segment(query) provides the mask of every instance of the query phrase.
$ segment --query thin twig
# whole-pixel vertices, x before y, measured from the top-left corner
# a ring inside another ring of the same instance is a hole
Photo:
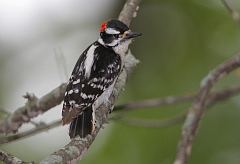
[[[61,125],[61,119],[59,119],[59,120],[51,122],[52,123],[46,124],[45,123],[37,125],[36,127],[21,133],[16,134],[4,137],[1,137],[0,140],[0,144],[11,143],[9,142],[17,141],[17,140],[32,136],[39,133],[43,132],[47,132],[45,131],[56,127],[57,127]]]
[[[96,127],[93,133],[84,138],[77,137],[71,140],[71,142],[63,148],[55,152],[48,157],[41,161],[42,164],[53,163],[65,163],[75,161],[81,158],[88,149],[94,140],[102,126],[107,121],[109,110],[110,109],[114,107],[114,104],[120,92],[123,88],[125,85],[127,77],[129,73],[138,62],[135,58],[131,53],[127,53],[125,58],[128,60],[124,60],[124,64],[125,66],[120,75],[114,87],[114,91],[111,95],[108,103],[106,104],[102,104],[96,111]],[[138,5],[140,2],[140,0],[127,0],[127,1],[119,17],[120,20],[128,25],[130,25],[130,23],[134,15],[134,12],[137,12]]]
[[[126,116],[121,114],[129,111],[142,109],[143,108],[147,108],[158,107],[166,105],[174,105],[178,103],[190,102],[197,96],[195,95],[184,96],[169,96],[165,98],[152,99],[140,101],[130,102],[125,104],[119,105],[114,108],[113,112],[117,114],[111,115],[110,120],[116,121],[120,120],[120,121],[124,122],[125,117]],[[41,124],[34,128],[21,133],[16,134],[9,136],[5,136],[0,138],[0,144],[10,143],[16,141],[20,139],[26,138],[53,128],[57,127],[61,125],[61,121],[60,119],[58,120],[48,124]],[[207,107],[211,106],[215,103],[224,101],[240,93],[240,86],[235,86],[237,87],[233,87],[219,91],[213,92],[209,95],[209,98],[207,102]],[[157,124],[153,126],[156,127],[163,127],[163,123],[167,126],[170,126],[165,123],[168,120],[158,120],[158,124],[156,120],[155,123]],[[170,118],[169,121],[172,122],[178,123],[178,121],[174,121],[175,118]],[[178,118],[184,118],[181,116],[176,116],[176,120]],[[148,120],[144,120],[147,125]],[[141,126],[141,122],[140,124],[137,124],[137,126]],[[149,128],[151,123],[150,122],[148,126]],[[131,121],[127,123],[131,124]],[[130,119],[129,117],[128,120]],[[136,124],[136,119],[135,122]]]
[[[0,161],[1,161],[7,164],[33,164],[33,162],[25,162],[14,156],[1,150],[0,151]]]
[[[180,103],[192,101],[195,97],[195,95],[185,95],[181,96],[170,96],[163,98],[150,99],[146,100],[131,102],[125,104],[119,105],[114,108],[114,111],[121,111],[123,108],[125,113],[126,110],[132,110],[142,108],[156,107],[166,105],[170,105]]]
[[[118,119],[121,123],[132,126],[147,128],[161,128],[170,126],[175,125],[179,123],[183,122],[186,116],[186,113],[169,118],[165,119],[149,119],[137,118],[123,117],[119,119]]]
[[[240,16],[239,12],[235,9],[234,8],[232,4],[231,6],[229,1],[228,3],[229,0],[221,0],[223,4],[228,11],[231,15],[234,21],[237,21],[235,22],[240,23]]]
[[[62,102],[64,94],[66,88],[66,84],[61,84],[61,85],[53,90],[42,97],[38,99],[33,95],[28,94],[24,97],[28,99],[28,100],[26,104],[22,107],[18,108],[14,113],[8,116],[5,120],[1,121],[0,126],[0,133],[5,133],[16,132],[20,126],[24,123],[30,122],[31,119],[45,112],[55,106],[60,104]]]
[[[176,157],[174,164],[186,164],[190,155],[191,155],[191,151],[193,139],[194,139],[201,119],[205,109],[209,95],[209,93],[215,83],[221,78],[225,76],[232,71],[236,69],[240,66],[240,56],[238,55],[237,55],[226,61],[220,65],[206,76],[203,80],[196,99],[193,103],[188,113],[182,129],[182,134],[178,147]]]
[[[120,114],[119,116],[118,113],[115,117],[111,117],[111,120],[118,120],[121,122],[125,123],[125,124],[139,127],[154,128],[159,128],[171,126],[182,122],[185,120],[187,113],[183,113],[171,118],[166,119],[162,120],[158,119],[150,119],[134,118],[130,118]],[[214,105],[218,102],[222,102],[227,100],[232,97],[240,94],[240,86],[236,87],[231,87],[231,88],[216,92],[210,94],[208,99],[206,103],[206,105],[208,108]],[[177,103],[183,103],[187,101],[190,101],[194,99],[196,95],[192,95],[187,99],[183,99],[187,97],[185,96],[184,95],[182,100],[181,97],[176,97],[172,96],[173,100],[175,100],[168,104],[162,103],[158,104],[159,106],[164,105],[173,105]],[[148,107],[156,107],[157,103],[153,104],[147,104],[149,105]],[[159,99],[159,102],[164,102],[164,100],[167,100],[168,96],[167,98]],[[141,109],[140,105],[139,108],[132,108],[135,109]],[[132,103],[137,105],[136,101],[135,103]],[[145,103],[144,107],[147,107]],[[129,110],[125,110],[123,112],[127,111]],[[157,100],[156,98],[155,101]],[[147,99],[146,102],[148,101]],[[182,101],[177,101],[180,100]]]

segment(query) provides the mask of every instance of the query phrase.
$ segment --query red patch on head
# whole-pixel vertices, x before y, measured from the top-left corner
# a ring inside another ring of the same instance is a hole
[[[99,31],[101,32],[105,31],[105,30],[107,27],[107,23],[105,22],[103,22],[100,27]]]

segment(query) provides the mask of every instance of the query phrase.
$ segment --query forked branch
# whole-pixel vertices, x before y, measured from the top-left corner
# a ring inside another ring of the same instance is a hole
[[[203,80],[199,90],[196,98],[188,112],[186,119],[182,128],[182,133],[180,141],[178,146],[176,158],[174,164],[186,164],[191,154],[192,144],[194,139],[196,135],[197,130],[199,126],[199,123],[202,117],[206,107],[207,102],[209,98],[209,93],[215,83],[220,79],[226,76],[226,75],[239,67],[240,67],[240,55],[237,55],[221,64],[215,69],[208,74]]]

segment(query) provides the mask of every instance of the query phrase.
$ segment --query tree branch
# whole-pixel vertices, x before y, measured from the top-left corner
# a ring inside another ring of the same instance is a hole
[[[231,4],[227,1],[229,0],[221,0],[223,4],[228,11],[231,15],[234,21],[237,21],[235,22],[240,23],[240,16],[239,12],[235,9],[234,9],[232,5],[229,5]]]
[[[186,117],[186,113],[182,114],[180,114],[176,116],[170,118],[164,119],[149,119],[137,118],[121,117],[120,119],[116,119],[118,120],[122,123],[128,125],[137,127],[150,128],[160,128],[167,127],[178,124],[179,123],[183,122]]]
[[[141,108],[145,108],[156,107],[166,105],[171,105],[179,103],[188,102],[192,101],[195,97],[197,95],[184,95],[182,96],[170,96],[162,98],[151,99],[138,101],[126,103],[126,104],[119,105],[114,108],[114,111],[122,111],[124,109],[123,113],[124,112],[126,112],[126,110],[133,110]]]
[[[117,115],[112,115],[109,120],[117,121],[119,120],[125,123],[133,125],[145,127],[145,126],[150,127],[151,127],[152,123],[151,124],[152,120],[145,120],[141,121],[148,125],[144,125],[140,123],[136,125],[137,121],[135,118],[134,123],[131,122],[130,118],[126,118],[121,114],[123,113],[134,110],[138,110],[143,108],[147,108],[158,107],[166,105],[174,105],[178,103],[191,102],[196,96],[196,94],[193,95],[185,96],[169,96],[165,98],[152,99],[140,101],[131,102],[124,104],[116,106],[113,111]],[[0,144],[10,143],[24,138],[29,137],[34,135],[45,131],[59,126],[61,125],[61,119],[60,119],[48,124],[41,124],[34,128],[21,133],[16,134],[9,136],[5,136],[0,138]],[[214,105],[215,103],[224,101],[236,95],[240,94],[240,86],[235,86],[237,87],[233,87],[219,91],[213,92],[209,95],[209,99],[207,101],[207,105],[208,107]],[[155,120],[155,125],[152,126],[155,127],[163,127],[171,125],[173,125],[173,123],[169,124],[168,122],[173,122],[178,123],[184,119],[186,115],[185,113],[183,117],[183,115],[176,116],[176,117],[165,120]],[[148,122],[148,121],[150,121],[149,125]]]
[[[42,164],[51,163],[64,163],[74,161],[80,159],[88,149],[94,140],[102,126],[107,120],[108,116],[109,109],[113,108],[114,106],[115,101],[117,98],[120,92],[123,88],[125,85],[127,77],[129,73],[132,69],[138,62],[133,55],[131,55],[130,51],[126,56],[124,62],[124,67],[114,87],[114,90],[110,97],[108,104],[102,104],[96,111],[96,121],[97,119],[95,131],[90,135],[84,138],[77,137],[71,140],[71,142],[62,149],[59,150],[55,152],[48,157],[41,161]],[[130,25],[130,23],[134,15],[134,12],[137,12],[138,5],[140,2],[140,0],[128,0],[125,5],[119,16],[119,19],[128,25]]]
[[[34,128],[31,129],[24,132],[18,133],[19,134],[14,134],[9,136],[1,137],[0,140],[0,144],[10,143],[11,142],[16,141],[23,138],[29,137],[34,135],[45,131],[56,127],[60,126],[62,122],[61,119],[54,121],[48,124],[43,123],[42,125],[41,123]]]
[[[119,18],[118,19],[123,22],[128,26],[130,26],[130,24],[132,20],[132,18],[136,17],[137,16],[137,12],[139,8],[139,5],[141,0],[127,0],[124,6],[119,15]]]
[[[220,65],[206,76],[202,82],[198,93],[196,98],[188,112],[186,119],[182,128],[182,134],[181,139],[178,146],[176,157],[174,164],[186,164],[191,153],[192,143],[197,131],[198,127],[206,106],[209,95],[209,93],[215,83],[221,78],[222,78],[232,71],[236,69],[240,66],[240,56],[238,55],[237,55],[232,58],[226,61]]]
[[[25,162],[12,155],[1,150],[0,151],[0,161],[1,161],[7,164],[33,164],[33,162]]]
[[[119,120],[125,124],[139,127],[154,128],[159,128],[171,126],[182,122],[185,120],[187,113],[183,113],[178,115],[171,118],[163,119],[149,119],[135,118],[123,117],[126,115],[116,115],[115,117],[111,117],[111,120]],[[227,100],[232,97],[239,94],[240,92],[240,86],[236,87],[234,87],[220,91],[211,93],[208,98],[206,105],[208,108],[214,105],[218,102],[222,102]],[[155,105],[161,106],[162,105],[173,105],[179,103],[183,103],[188,101],[192,101],[196,96],[197,95],[191,95],[193,96],[174,97],[173,95],[172,100],[170,104],[169,101],[163,101],[168,99],[169,97],[161,99],[159,99],[159,104],[157,104],[156,99],[154,101],[150,100],[145,100],[145,102],[153,102],[153,104],[145,104],[142,106],[147,107],[156,107]],[[140,107],[138,108],[131,108],[136,110],[141,108],[140,106],[144,101],[139,103],[139,105],[135,102],[132,106],[129,104],[130,107],[134,107],[134,105],[138,106]],[[127,111],[126,109],[122,112]]]
[[[18,128],[20,128],[23,123],[31,122],[30,121],[31,119],[47,111],[55,106],[60,104],[62,102],[64,94],[66,88],[66,84],[64,83],[59,86],[39,99],[33,95],[27,94],[24,97],[28,99],[27,103],[23,106],[19,108],[12,114],[8,116],[5,120],[1,121],[0,126],[0,133],[4,133],[17,132]]]

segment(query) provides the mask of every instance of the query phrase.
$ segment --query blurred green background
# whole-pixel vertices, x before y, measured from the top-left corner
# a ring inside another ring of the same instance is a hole
[[[141,61],[129,79],[125,91],[121,94],[118,104],[136,100],[161,97],[172,95],[182,95],[196,92],[199,87],[201,79],[213,68],[239,51],[240,35],[239,25],[234,22],[229,14],[219,0],[147,0],[142,1],[138,15],[132,22],[131,28],[144,34],[131,45],[131,49],[134,55]],[[50,1],[44,0],[40,2],[36,0],[6,1],[2,0],[0,4],[0,21],[1,25],[0,36],[0,71],[1,75],[0,82],[0,106],[12,112],[26,101],[21,96],[26,92],[32,92],[40,97],[67,79],[80,53],[92,42],[98,38],[98,26],[103,20],[118,16],[124,2],[107,0],[99,1],[95,0],[85,1],[70,0]],[[100,133],[81,163],[86,164],[102,163],[107,164],[154,164],[158,163],[165,164],[173,163],[177,144],[180,136],[181,124],[163,128],[153,128],[135,127],[116,121],[108,124]],[[240,164],[240,132],[239,128],[240,116],[240,110],[239,95],[229,100],[218,104],[205,114],[193,146],[193,151],[189,164]],[[1,146],[1,149],[9,152],[26,161],[39,161],[54,151],[62,147],[69,142],[67,127],[60,127],[23,140]],[[146,109],[129,112],[127,117],[142,118],[167,119],[183,113],[191,105],[186,103],[169,107]],[[61,117],[61,105],[33,120],[38,121],[50,122]],[[240,76],[239,70],[235,72],[219,83],[215,89],[219,89],[238,84]],[[240,11],[240,1],[234,0],[232,5]],[[32,125],[25,125],[19,131],[23,131],[32,127]]]

